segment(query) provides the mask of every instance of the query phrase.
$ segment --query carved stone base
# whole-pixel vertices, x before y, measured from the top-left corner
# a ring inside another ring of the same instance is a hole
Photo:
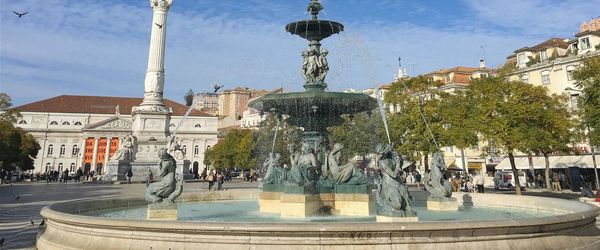
[[[271,213],[280,214],[281,212],[281,197],[283,193],[281,192],[264,192],[264,191],[259,193],[259,202],[260,212],[267,213]]]
[[[117,182],[126,181],[127,179],[126,175],[128,170],[132,168],[132,167],[129,161],[109,161],[107,165],[106,166],[106,173],[102,178],[103,181],[108,182]]]
[[[376,217],[376,221],[379,222],[418,222],[418,218],[417,216],[401,217],[389,216],[377,215]]]
[[[428,210],[439,211],[458,211],[458,203],[456,198],[450,197],[428,197],[427,202],[427,208]]]
[[[358,216],[369,216],[375,213],[375,194],[351,194],[335,193],[335,203],[334,207],[337,214],[341,215]]]
[[[177,205],[175,204],[166,205],[164,204],[149,204],[147,210],[147,219],[150,220],[172,221],[176,221],[177,219],[178,214],[177,209]]]
[[[301,218],[319,215],[320,208],[322,207],[322,203],[319,195],[309,194],[286,194],[281,195],[280,207],[281,211],[281,217]]]

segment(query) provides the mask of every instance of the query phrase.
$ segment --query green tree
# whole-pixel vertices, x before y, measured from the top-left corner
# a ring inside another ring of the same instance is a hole
[[[17,111],[13,109],[9,109],[12,105],[12,104],[10,96],[5,93],[1,92],[0,93],[0,120],[9,122],[14,123],[17,121],[17,118],[21,117],[20,113]]]
[[[561,111],[557,104],[553,103],[545,87],[526,84],[522,82],[509,81],[499,77],[472,80],[466,94],[472,99],[474,116],[477,121],[476,131],[488,142],[494,142],[495,146],[501,149],[508,154],[509,159],[514,176],[518,177],[518,171],[515,165],[514,156],[515,151],[528,152],[533,149],[539,150],[549,148],[556,149],[558,143],[554,144],[553,138],[543,137],[545,141],[539,144],[535,144],[530,141],[554,132],[558,124],[543,125],[554,117],[550,113],[556,111]],[[519,178],[515,178],[515,188],[517,195],[521,194]],[[554,110],[546,111],[549,108],[557,108]]]
[[[383,123],[379,115],[372,115],[370,116],[366,113],[360,113],[351,117],[347,115],[343,117],[344,122],[339,126],[329,128],[331,143],[340,143],[344,145],[344,153],[341,160],[345,161],[355,156],[361,156],[364,160],[365,156],[375,151],[375,146],[385,140]]]
[[[189,89],[187,93],[184,95],[184,99],[186,106],[190,107],[193,103],[194,95],[194,91],[193,93],[192,89]]]
[[[243,130],[235,129],[228,132],[223,140],[219,142],[205,152],[205,159],[204,163],[209,166],[211,166],[216,169],[223,169],[237,167],[244,169],[248,169],[253,167],[253,160],[251,152],[252,148],[252,131],[248,130]]]
[[[6,170],[13,170],[17,167],[22,171],[33,169],[33,160],[37,155],[40,148],[39,145],[32,135],[20,128],[15,127],[13,124],[20,115],[17,111],[8,109],[11,105],[11,99],[6,93],[0,93],[0,109],[3,113],[0,113],[0,168]]]
[[[272,150],[281,155],[281,164],[290,164],[290,156],[287,148],[289,144],[294,144],[298,149],[301,140],[302,130],[299,128],[286,123],[284,119],[280,120],[279,125],[275,115],[270,114],[266,116],[265,120],[261,121],[258,126],[258,130],[254,131],[254,142],[252,150],[252,154],[255,158],[254,164],[256,168],[261,169],[263,163],[269,156],[269,154]],[[275,139],[275,145],[273,148],[273,141]],[[275,136],[277,131],[277,139]]]
[[[574,79],[577,81],[576,86],[582,90],[582,94],[579,100],[578,106],[581,112],[580,117],[583,123],[588,130],[587,136],[591,145],[600,146],[600,57],[596,56],[584,60],[583,65],[574,72]]]
[[[570,113],[566,104],[567,100],[566,96],[551,95],[546,98],[542,99],[541,103],[543,107],[539,109],[540,113],[533,114],[535,119],[531,128],[527,131],[525,143],[525,148],[532,152],[543,155],[545,159],[545,179],[547,190],[551,192],[550,171],[549,155],[555,152],[567,152],[572,149],[568,145],[572,143],[574,136],[572,130],[574,126],[572,119],[570,117]],[[548,95],[547,90],[545,95]]]
[[[389,120],[390,136],[393,142],[397,143],[396,150],[414,161],[420,160],[422,155],[425,157],[424,161],[425,169],[428,169],[428,155],[438,150],[434,140],[441,146],[445,143],[442,136],[444,129],[443,120],[441,115],[442,103],[442,99],[448,95],[437,88],[443,84],[424,76],[417,77],[399,81],[392,84],[389,92],[386,93],[385,98],[386,102],[400,110],[399,112],[389,114]],[[426,120],[427,124],[423,121]]]
[[[440,113],[441,111],[441,123],[443,124],[444,130],[441,136],[446,144],[454,146],[461,149],[462,161],[464,167],[466,164],[464,149],[473,146],[477,146],[479,141],[476,129],[479,121],[476,119],[475,114],[472,110],[473,104],[471,97],[467,95],[465,91],[458,90],[442,99]]]

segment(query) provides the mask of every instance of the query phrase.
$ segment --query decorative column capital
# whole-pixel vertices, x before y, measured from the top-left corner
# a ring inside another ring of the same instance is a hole
[[[150,4],[153,9],[159,9],[168,10],[172,4],[173,0],[150,0]]]

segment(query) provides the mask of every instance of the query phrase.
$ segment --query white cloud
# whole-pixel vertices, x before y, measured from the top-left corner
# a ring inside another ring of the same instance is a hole
[[[500,1],[478,0],[464,0],[477,14],[482,19],[501,26],[518,30],[524,34],[550,36],[569,36],[577,32],[582,21],[587,21],[591,18],[599,15],[600,4],[600,0],[588,0],[584,1],[578,0],[504,0]]]
[[[11,95],[15,104],[21,104],[62,94],[141,96],[146,67],[152,12],[148,4],[127,5],[117,1],[32,0],[15,2],[2,1],[2,9],[29,10],[29,14],[20,19],[12,15],[1,15],[0,62],[0,90]],[[196,4],[208,7],[197,11],[184,8],[195,3],[177,1],[169,14],[167,33],[166,70],[166,96],[180,102],[187,89],[210,90],[213,83],[223,83],[228,87],[245,86],[259,88],[272,88],[283,87],[295,90],[301,90],[302,80],[299,73],[301,61],[300,52],[307,46],[307,42],[284,32],[284,26],[289,21],[306,17],[302,11],[289,10],[289,5],[274,1],[256,0],[241,3],[237,1],[219,1],[217,10],[209,2],[197,0]],[[324,41],[322,45],[330,51],[330,72],[328,79],[331,90],[370,87],[391,81],[396,70],[397,57],[401,55],[411,74],[414,64],[415,72],[420,73],[458,65],[476,66],[481,56],[480,45],[485,44],[489,67],[501,64],[507,55],[518,47],[536,42],[537,36],[514,34],[472,26],[450,26],[444,29],[420,26],[408,23],[365,23],[352,20],[345,23],[347,32]],[[478,7],[479,2],[472,1],[474,8],[491,21],[496,20],[495,13],[487,14]],[[393,0],[379,3],[390,6],[398,3]],[[305,2],[293,5],[304,9]],[[223,12],[223,8],[232,8],[231,12]]]

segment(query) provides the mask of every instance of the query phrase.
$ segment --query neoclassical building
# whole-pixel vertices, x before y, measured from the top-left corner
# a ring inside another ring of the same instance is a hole
[[[133,107],[140,104],[144,98],[63,95],[27,104],[13,108],[21,113],[22,117],[18,120],[16,126],[20,127],[31,133],[37,140],[42,148],[34,162],[34,172],[45,172],[49,170],[63,171],[68,168],[72,173],[81,167],[85,172],[94,171],[104,175],[106,164],[119,148],[125,136],[133,133],[132,129],[134,122],[131,112]],[[184,153],[184,159],[189,160],[192,166],[197,166],[201,171],[204,167],[203,160],[205,150],[217,143],[217,117],[199,111],[193,110],[177,131],[177,137]],[[168,121],[169,132],[173,132],[180,122],[188,107],[165,98],[164,104],[172,113],[170,119],[162,120],[162,122]]]

